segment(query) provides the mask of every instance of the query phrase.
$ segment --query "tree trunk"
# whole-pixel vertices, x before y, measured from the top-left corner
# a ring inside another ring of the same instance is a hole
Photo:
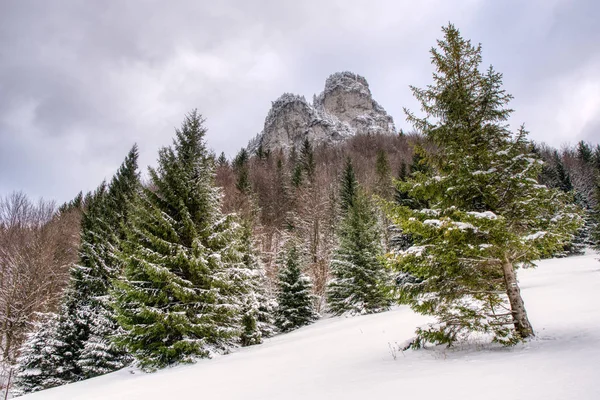
[[[533,329],[528,319],[523,299],[522,299],[515,272],[512,263],[506,258],[502,265],[507,294],[509,299],[514,326],[516,331],[523,339],[534,335]]]

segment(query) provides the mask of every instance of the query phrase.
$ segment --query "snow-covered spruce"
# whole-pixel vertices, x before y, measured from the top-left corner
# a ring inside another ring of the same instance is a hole
[[[280,264],[279,279],[278,303],[275,322],[278,328],[283,332],[287,332],[309,324],[315,321],[319,317],[314,309],[314,297],[312,294],[312,286],[309,277],[302,273],[300,267],[300,255],[296,246],[288,243],[288,247]]]
[[[332,280],[328,283],[327,292],[328,309],[334,314],[363,314],[380,312],[388,309],[391,303],[390,298],[390,277],[381,259],[383,252],[381,245],[381,234],[376,214],[366,194],[362,192],[355,178],[352,163],[348,160],[345,171],[342,177],[342,184],[340,196],[342,203],[342,219],[337,231],[338,243],[331,262]]]
[[[34,392],[68,383],[58,375],[56,366],[60,361],[56,349],[63,347],[64,343],[57,338],[57,315],[53,314],[48,314],[39,318],[34,328],[33,332],[29,334],[26,341],[20,350],[20,356],[17,360],[17,371],[14,383],[13,394],[18,395]]]
[[[269,290],[265,271],[253,242],[251,225],[247,220],[242,225],[240,242],[244,266],[249,273],[248,279],[241,283],[246,285],[246,290],[242,303],[242,331],[240,337],[240,345],[245,346],[260,344],[266,338],[273,336],[277,331],[274,321],[274,317],[276,308],[276,302]]]
[[[130,362],[130,357],[120,349],[116,347],[112,340],[113,336],[119,331],[119,327],[116,322],[112,310],[106,307],[94,307],[89,310],[90,318],[89,334],[83,348],[77,361],[80,370],[83,377],[88,378],[112,372],[122,368]]]
[[[48,324],[39,326],[48,342],[40,356],[45,360],[21,358],[15,384],[18,391],[25,393],[97,376],[123,367],[128,359],[125,353],[114,345],[111,341],[116,325],[114,316],[106,298],[111,285],[111,280],[120,273],[121,264],[117,256],[124,233],[122,227],[126,221],[130,202],[137,190],[138,185],[137,164],[137,149],[134,145],[124,162],[109,184],[102,183],[95,192],[87,195],[84,201],[84,211],[81,224],[81,245],[79,253],[79,263],[71,268],[71,278],[58,314]],[[36,377],[30,373],[38,362],[46,366],[45,372]],[[33,344],[25,342],[23,353]],[[32,341],[37,337],[33,334]]]
[[[157,169],[149,169],[151,188],[144,188],[133,207],[122,257],[125,267],[123,275],[115,282],[114,302],[121,331],[116,342],[128,350],[142,369],[151,370],[179,363],[193,362],[197,358],[210,356],[214,352],[226,352],[233,346],[238,345],[242,331],[244,305],[250,300],[248,291],[255,286],[249,283],[255,273],[244,262],[244,250],[240,242],[240,225],[234,216],[222,214],[220,210],[221,194],[214,184],[213,160],[205,144],[205,130],[201,116],[195,111],[187,115],[171,147],[160,149]]]
[[[399,190],[412,200],[412,206],[389,204],[389,216],[414,242],[413,247],[390,254],[390,264],[400,273],[413,278],[401,281],[401,300],[420,313],[436,316],[439,323],[417,331],[416,347],[428,342],[450,344],[475,332],[491,333],[495,341],[510,344],[534,334],[526,312],[516,276],[516,269],[521,266],[531,266],[533,260],[562,249],[573,240],[573,234],[582,222],[575,206],[568,202],[568,195],[537,183],[542,164],[531,151],[532,147],[523,128],[513,135],[505,123],[512,111],[505,107],[512,97],[502,90],[502,76],[490,67],[485,73],[480,72],[481,48],[472,46],[453,26],[443,28],[445,36],[432,51],[436,70],[435,83],[425,89],[412,89],[427,115],[422,119],[409,112],[409,120],[437,146],[423,160],[427,167],[404,182],[397,182]]]

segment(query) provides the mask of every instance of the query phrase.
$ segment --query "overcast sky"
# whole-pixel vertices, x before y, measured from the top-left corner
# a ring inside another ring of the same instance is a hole
[[[452,21],[466,37],[483,44],[484,61],[504,73],[505,88],[515,96],[513,124],[525,123],[533,139],[557,146],[583,139],[600,143],[600,3],[596,0],[485,1],[315,0],[229,0],[133,1],[1,0],[0,5],[0,196],[19,189],[34,197],[66,201],[82,190],[90,190],[112,175],[134,142],[139,144],[142,168],[155,163],[158,148],[169,144],[185,113],[196,107],[207,119],[209,146],[232,155],[261,129],[271,103],[284,92],[299,93],[309,98],[321,91],[328,74],[346,69],[366,77],[376,100],[394,117],[397,128],[409,129],[401,108],[418,109],[407,86],[429,84],[432,72],[428,52],[446,23]]]

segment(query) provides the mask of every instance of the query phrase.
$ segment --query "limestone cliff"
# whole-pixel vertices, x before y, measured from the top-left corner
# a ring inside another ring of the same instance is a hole
[[[312,104],[308,103],[304,97],[288,93],[284,94],[274,102],[266,118],[263,131],[249,143],[248,147],[251,152],[262,145],[263,149],[288,149],[294,146],[298,147],[307,138],[315,143],[327,142],[332,143],[340,141],[357,134],[396,134],[393,118],[373,99],[368,83],[364,77],[350,72],[341,72],[331,75],[326,81],[324,91],[314,98]]]

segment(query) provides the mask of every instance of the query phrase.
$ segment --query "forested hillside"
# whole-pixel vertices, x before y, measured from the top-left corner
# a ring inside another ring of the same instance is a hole
[[[235,348],[261,344],[268,338],[309,325],[321,317],[380,313],[400,302],[435,321],[417,328],[406,349],[468,341],[474,334],[509,347],[536,336],[520,291],[517,270],[533,267],[537,259],[581,254],[586,247],[600,247],[600,144],[582,142],[559,150],[530,140],[525,129],[508,126],[512,96],[502,88],[503,75],[482,65],[482,48],[466,39],[449,23],[431,54],[434,72],[432,84],[411,90],[421,106],[420,112],[405,111],[414,131],[396,132],[390,116],[373,100],[365,79],[352,73],[333,74],[312,105],[292,94],[274,103],[261,135],[231,158],[214,154],[205,138],[210,125],[196,109],[186,114],[170,145],[159,149],[157,167],[149,169],[144,180],[138,167],[138,146],[134,145],[113,177],[98,184],[97,189],[58,207],[51,203],[32,201],[19,192],[0,200],[0,324],[3,383],[14,387],[13,394],[24,394],[96,377],[132,364],[146,372],[231,352]]]

